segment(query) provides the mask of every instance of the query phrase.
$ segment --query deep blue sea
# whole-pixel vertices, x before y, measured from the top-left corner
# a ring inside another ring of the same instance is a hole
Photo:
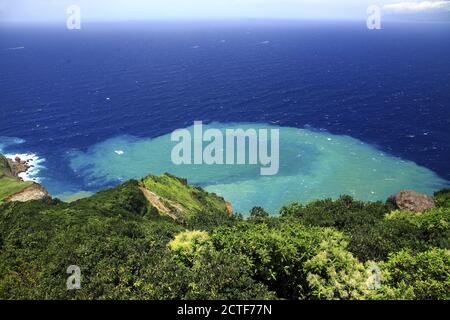
[[[81,30],[66,30],[64,26],[0,27],[0,147],[3,153],[33,153],[43,160],[37,176],[53,195],[97,190],[146,171],[146,163],[141,161],[133,173],[133,162],[146,157],[129,150],[125,177],[110,178],[107,165],[114,167],[114,150],[171,133],[174,129],[192,126],[194,119],[209,123],[245,123],[297,128],[338,138],[348,136],[355,140],[342,140],[345,147],[358,141],[389,157],[425,168],[436,175],[435,183],[424,190],[429,192],[443,186],[450,176],[450,23],[430,24],[385,24],[383,30],[369,31],[364,23],[252,21],[248,22],[221,22],[84,24]],[[361,176],[351,178],[354,194],[372,184]],[[274,211],[282,201],[295,200],[295,193],[285,198],[281,190],[276,201],[265,204]],[[349,161],[330,154],[336,167],[345,169]],[[192,180],[201,185],[215,185],[214,175],[209,175],[207,180]],[[335,192],[312,193],[309,198],[334,196]],[[231,191],[213,186],[213,190],[226,196]],[[308,173],[307,183],[315,183],[315,175]],[[237,203],[236,207],[245,211],[250,205]],[[148,163],[148,173],[156,173],[153,164]],[[405,179],[398,187],[413,187]],[[322,162],[322,172],[330,162],[328,158]],[[365,164],[361,162],[354,166],[364,171]],[[159,151],[141,148],[141,152],[154,153]],[[326,185],[332,189],[334,180],[327,180]],[[290,131],[291,139],[303,139]],[[290,181],[289,189],[300,189]],[[379,193],[380,199],[393,190]],[[276,188],[284,189],[280,179]],[[263,199],[250,195],[247,199]],[[294,164],[284,164],[286,170]],[[166,169],[161,164],[156,171]],[[339,177],[348,175],[344,170]],[[105,151],[111,158],[105,159]]]

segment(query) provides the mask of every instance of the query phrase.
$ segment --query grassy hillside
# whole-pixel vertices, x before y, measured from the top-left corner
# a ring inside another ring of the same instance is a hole
[[[1,203],[8,197],[22,191],[33,184],[33,182],[26,182],[20,181],[15,178],[3,176],[4,177],[0,177],[0,203]]]
[[[28,187],[32,185],[32,182],[26,182],[20,181],[12,175],[12,170],[8,161],[7,158],[0,154],[0,205],[4,200],[4,199],[23,190]]]
[[[254,209],[250,218],[246,220],[228,213],[223,199],[200,189],[187,185],[185,181],[169,175],[158,177],[147,177],[140,181],[133,180],[119,186],[71,203],[66,203],[48,198],[24,203],[9,203],[0,205],[0,299],[320,299],[450,299],[450,191],[442,191],[435,196],[439,207],[420,214],[405,212],[391,212],[392,208],[384,203],[362,203],[345,196],[337,200],[317,201],[306,205],[294,204],[286,206],[278,217],[268,217],[262,208]],[[67,268],[72,265],[80,266],[81,273],[81,290],[66,290]],[[367,270],[375,265],[382,271],[381,286],[375,290],[370,290],[367,285],[372,276]],[[156,208],[162,203],[181,211],[176,218]]]
[[[142,179],[141,184],[149,193],[145,192],[149,201],[153,203],[160,214],[172,216],[172,218],[181,222],[186,222],[194,223],[197,221],[204,225],[208,219],[211,224],[214,219],[217,224],[226,221],[231,213],[227,207],[226,201],[221,197],[205,191],[200,188],[188,185],[187,181],[166,173],[161,176],[149,176]],[[155,202],[159,202],[157,206]]]
[[[181,179],[166,173],[160,177],[154,176],[148,176],[142,180],[145,187],[149,190],[170,201],[174,201],[182,204],[188,214],[195,214],[207,210],[217,212],[222,212],[226,211],[226,208],[224,199],[213,194],[206,192],[200,188],[191,186],[188,185],[186,180]]]

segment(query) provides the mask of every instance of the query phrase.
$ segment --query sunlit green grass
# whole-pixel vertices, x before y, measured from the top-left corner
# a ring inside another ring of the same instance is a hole
[[[0,203],[2,203],[4,199],[25,189],[33,184],[32,182],[26,182],[20,181],[14,178],[5,176],[0,178]]]
[[[224,199],[219,197],[214,194],[206,192],[198,188],[190,186],[181,180],[168,174],[165,174],[159,177],[150,176],[143,179],[143,183],[147,189],[168,200],[182,204],[182,206],[188,210],[188,214],[193,214],[201,212],[206,208],[213,211],[222,212],[226,212]]]

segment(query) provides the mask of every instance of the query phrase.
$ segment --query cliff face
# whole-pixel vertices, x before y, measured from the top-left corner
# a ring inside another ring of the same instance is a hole
[[[177,221],[184,221],[187,219],[207,213],[215,215],[227,214],[232,216],[233,210],[231,204],[227,203],[223,198],[212,193],[207,192],[200,188],[194,186],[190,186],[185,179],[182,179],[166,173],[161,176],[148,176],[140,181],[140,189],[148,201],[160,214],[168,216]]]
[[[186,180],[167,174],[160,176],[149,176],[141,180],[138,185],[140,191],[153,209],[161,215],[169,217],[176,221],[184,222],[188,220],[199,216],[203,214],[215,215],[221,215],[225,213],[231,216],[233,212],[232,206],[221,197],[205,191],[200,188],[188,185]],[[48,192],[40,185],[36,183],[21,180],[18,176],[19,173],[24,172],[29,168],[27,162],[17,159],[11,160],[0,154],[0,202],[25,202],[33,200],[38,200],[49,196]]]
[[[5,202],[11,202],[15,201],[24,202],[32,200],[37,200],[49,196],[48,192],[40,185],[36,183],[27,181],[23,181],[18,177],[18,173],[25,172],[29,169],[27,162],[17,159],[13,160],[9,159],[2,155],[0,155],[0,203]]]
[[[25,188],[21,191],[10,196],[4,199],[5,202],[25,202],[35,200],[39,200],[49,196],[49,195],[45,188],[44,189],[41,185],[34,183],[29,186]]]
[[[13,177],[14,175],[8,159],[4,156],[0,154],[0,178],[4,176]]]

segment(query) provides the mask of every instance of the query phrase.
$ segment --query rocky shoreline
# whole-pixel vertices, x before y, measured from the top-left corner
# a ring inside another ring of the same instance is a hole
[[[403,210],[413,212],[422,212],[436,207],[433,199],[427,195],[411,190],[403,190],[388,198],[387,201],[394,205],[398,210]],[[13,159],[0,154],[0,178],[4,176],[16,179],[21,182],[25,180],[20,176],[33,168],[32,161],[32,159],[23,160],[21,157],[17,156]],[[8,202],[18,201],[23,202],[40,199],[51,196],[44,187],[38,183],[34,182],[32,184],[21,191],[11,195],[3,200]],[[226,210],[231,216],[233,212],[233,208],[231,204],[223,199],[226,205]],[[184,185],[187,185],[187,180],[170,176],[177,179]]]
[[[18,156],[14,159],[8,158],[2,155],[0,155],[0,166],[2,170],[1,171],[2,175],[15,178],[19,180],[23,180],[20,176],[21,173],[25,173],[30,169],[33,167],[30,163],[31,159],[27,160],[23,160],[19,157]]]
[[[46,189],[41,185],[35,182],[30,181],[24,181],[22,175],[27,173],[34,166],[30,163],[33,159],[27,159],[25,160],[18,156],[14,157],[14,159],[8,158],[3,155],[0,155],[0,178],[6,177],[11,180],[10,184],[16,185],[20,183],[24,186],[22,190],[11,193],[3,199],[0,199],[6,202],[12,202],[16,201],[21,202],[26,202],[32,200],[38,200],[50,196]],[[30,184],[25,184],[27,182]]]
[[[13,159],[8,159],[9,164],[11,169],[12,176],[13,176],[22,181],[23,181],[23,178],[19,176],[21,173],[25,173],[34,166],[30,164],[31,160],[32,159],[23,160],[19,157],[17,156]]]

